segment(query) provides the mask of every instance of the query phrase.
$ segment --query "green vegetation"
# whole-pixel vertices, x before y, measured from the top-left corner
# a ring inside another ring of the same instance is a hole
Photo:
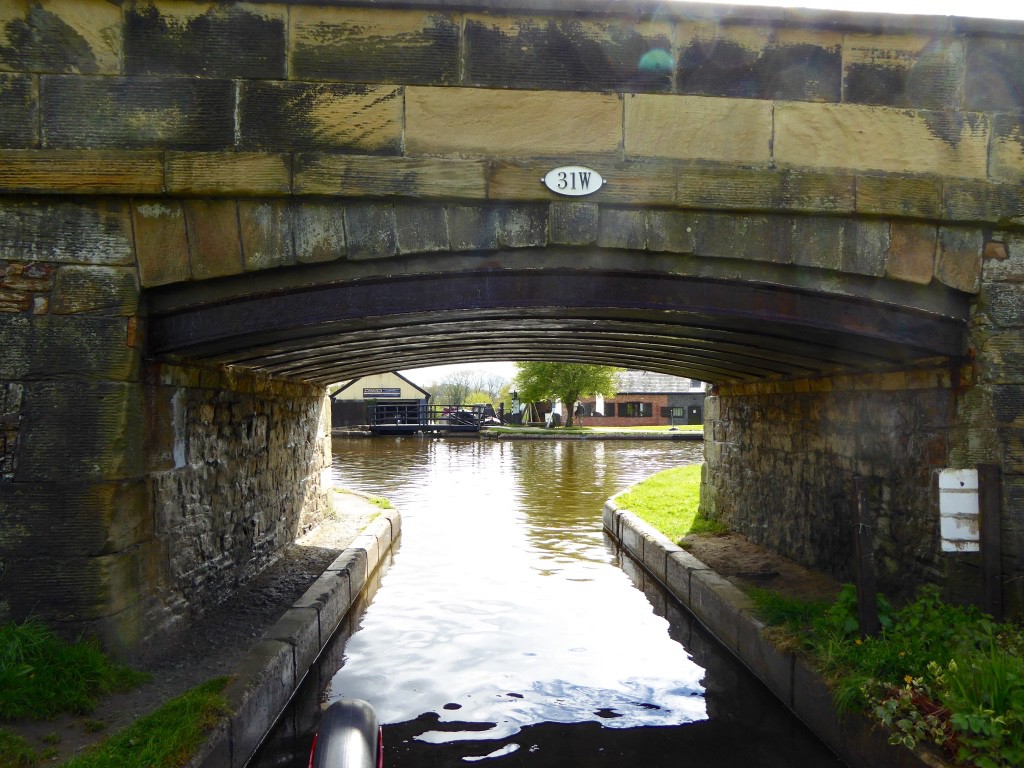
[[[102,696],[135,687],[149,676],[113,663],[90,641],[66,643],[35,619],[0,626],[0,719],[47,719],[59,713],[84,714],[91,713]],[[220,694],[228,678],[219,678],[196,688],[169,702],[155,712],[105,740],[83,755],[65,764],[65,768],[177,768],[185,765],[211,729],[227,710],[227,703]],[[37,753],[27,741],[9,730],[0,729],[0,768],[31,768],[51,759],[57,752],[51,747]],[[86,731],[95,732],[105,727],[100,721],[88,719],[82,723]],[[55,734],[41,739],[45,743],[55,743],[60,738]]]
[[[517,372],[514,384],[518,387],[520,400],[527,403],[551,399],[560,401],[567,407],[566,427],[573,427],[573,408],[582,395],[599,394],[609,396],[614,395],[616,386],[615,375],[621,369],[608,366],[544,362],[516,362]]]
[[[6,730],[0,729],[0,768],[31,768],[37,764],[39,758],[29,744],[21,737]]]
[[[689,533],[719,533],[725,530],[721,524],[698,515],[700,493],[701,465],[688,465],[663,471],[648,478],[616,498],[617,505],[634,513],[652,525],[672,540],[677,541]]]
[[[146,679],[146,675],[111,662],[93,642],[85,641],[70,644],[63,641],[41,623],[30,619],[21,624],[11,623],[0,626],[0,719],[30,718],[41,719],[63,712],[83,714],[93,711],[99,698],[108,693],[131,689]]]
[[[82,756],[65,763],[64,768],[137,768],[142,765],[151,768],[177,768],[184,766],[202,743],[208,733],[228,711],[228,705],[221,693],[228,678],[216,678],[172,700],[156,711],[100,743]]]
[[[917,599],[897,611],[882,595],[877,601],[883,630],[878,637],[860,637],[857,618],[855,589],[847,584],[833,605],[805,604],[757,590],[751,595],[766,623],[780,625],[795,644],[810,655],[832,685],[837,705],[846,711],[859,710],[871,715],[891,729],[890,742],[912,748],[919,744],[931,744],[959,765],[998,768],[1024,765],[1024,630],[1016,624],[998,624],[975,608],[943,604],[934,588],[923,589]]]
[[[392,509],[392,504],[388,498],[376,496],[366,498],[368,502],[381,509]]]

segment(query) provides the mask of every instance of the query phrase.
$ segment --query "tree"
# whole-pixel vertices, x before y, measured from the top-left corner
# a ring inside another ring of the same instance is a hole
[[[597,394],[612,396],[616,391],[615,373],[622,369],[608,366],[562,363],[527,362],[516,363],[517,371],[515,383],[518,388],[520,399],[524,402],[535,402],[539,400],[556,399],[566,405],[568,413],[565,426],[571,427],[573,423],[573,411],[576,403],[582,395]]]
[[[467,398],[475,388],[472,374],[465,371],[459,371],[445,376],[441,381],[428,385],[427,389],[431,392],[433,403],[460,406],[466,402]]]

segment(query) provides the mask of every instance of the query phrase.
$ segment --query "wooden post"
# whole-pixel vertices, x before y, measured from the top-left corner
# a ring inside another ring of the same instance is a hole
[[[982,609],[999,621],[1003,620],[1001,553],[1001,483],[1000,466],[993,464],[982,464],[977,467],[979,488],[979,526],[982,579]]]
[[[872,636],[879,634],[880,628],[877,606],[877,587],[872,545],[873,539],[869,507],[865,480],[861,477],[855,477],[853,505],[854,509],[855,576],[860,630],[863,636]]]

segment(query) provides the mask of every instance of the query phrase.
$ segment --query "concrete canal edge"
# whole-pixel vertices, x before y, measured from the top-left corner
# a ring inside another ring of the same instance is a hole
[[[696,617],[707,630],[774,693],[777,698],[851,768],[944,768],[947,764],[933,754],[889,745],[886,731],[865,717],[857,715],[839,715],[834,708],[831,693],[818,673],[794,654],[780,651],[764,637],[765,624],[755,616],[752,601],[743,591],[667,538],[633,513],[618,507],[613,496],[603,507],[603,526],[620,546]]]
[[[380,512],[329,567],[265,634],[236,668],[224,692],[231,712],[214,731],[189,763],[189,768],[244,768],[284,710],[379,564],[398,538],[401,530],[401,517],[397,510],[387,509]]]

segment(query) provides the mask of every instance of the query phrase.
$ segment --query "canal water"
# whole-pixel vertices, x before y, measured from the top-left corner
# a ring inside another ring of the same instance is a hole
[[[415,438],[335,439],[333,469],[337,485],[388,497],[402,513],[403,535],[378,588],[344,644],[338,671],[326,675],[318,699],[361,698],[372,702],[384,726],[388,768],[437,768],[475,764],[537,768],[619,766],[657,768],[702,762],[714,766],[834,766],[841,765],[632,562],[620,554],[601,529],[601,508],[607,497],[664,468],[701,461],[701,444],[660,441],[551,441],[437,440]],[[290,766],[305,766],[301,745]]]

